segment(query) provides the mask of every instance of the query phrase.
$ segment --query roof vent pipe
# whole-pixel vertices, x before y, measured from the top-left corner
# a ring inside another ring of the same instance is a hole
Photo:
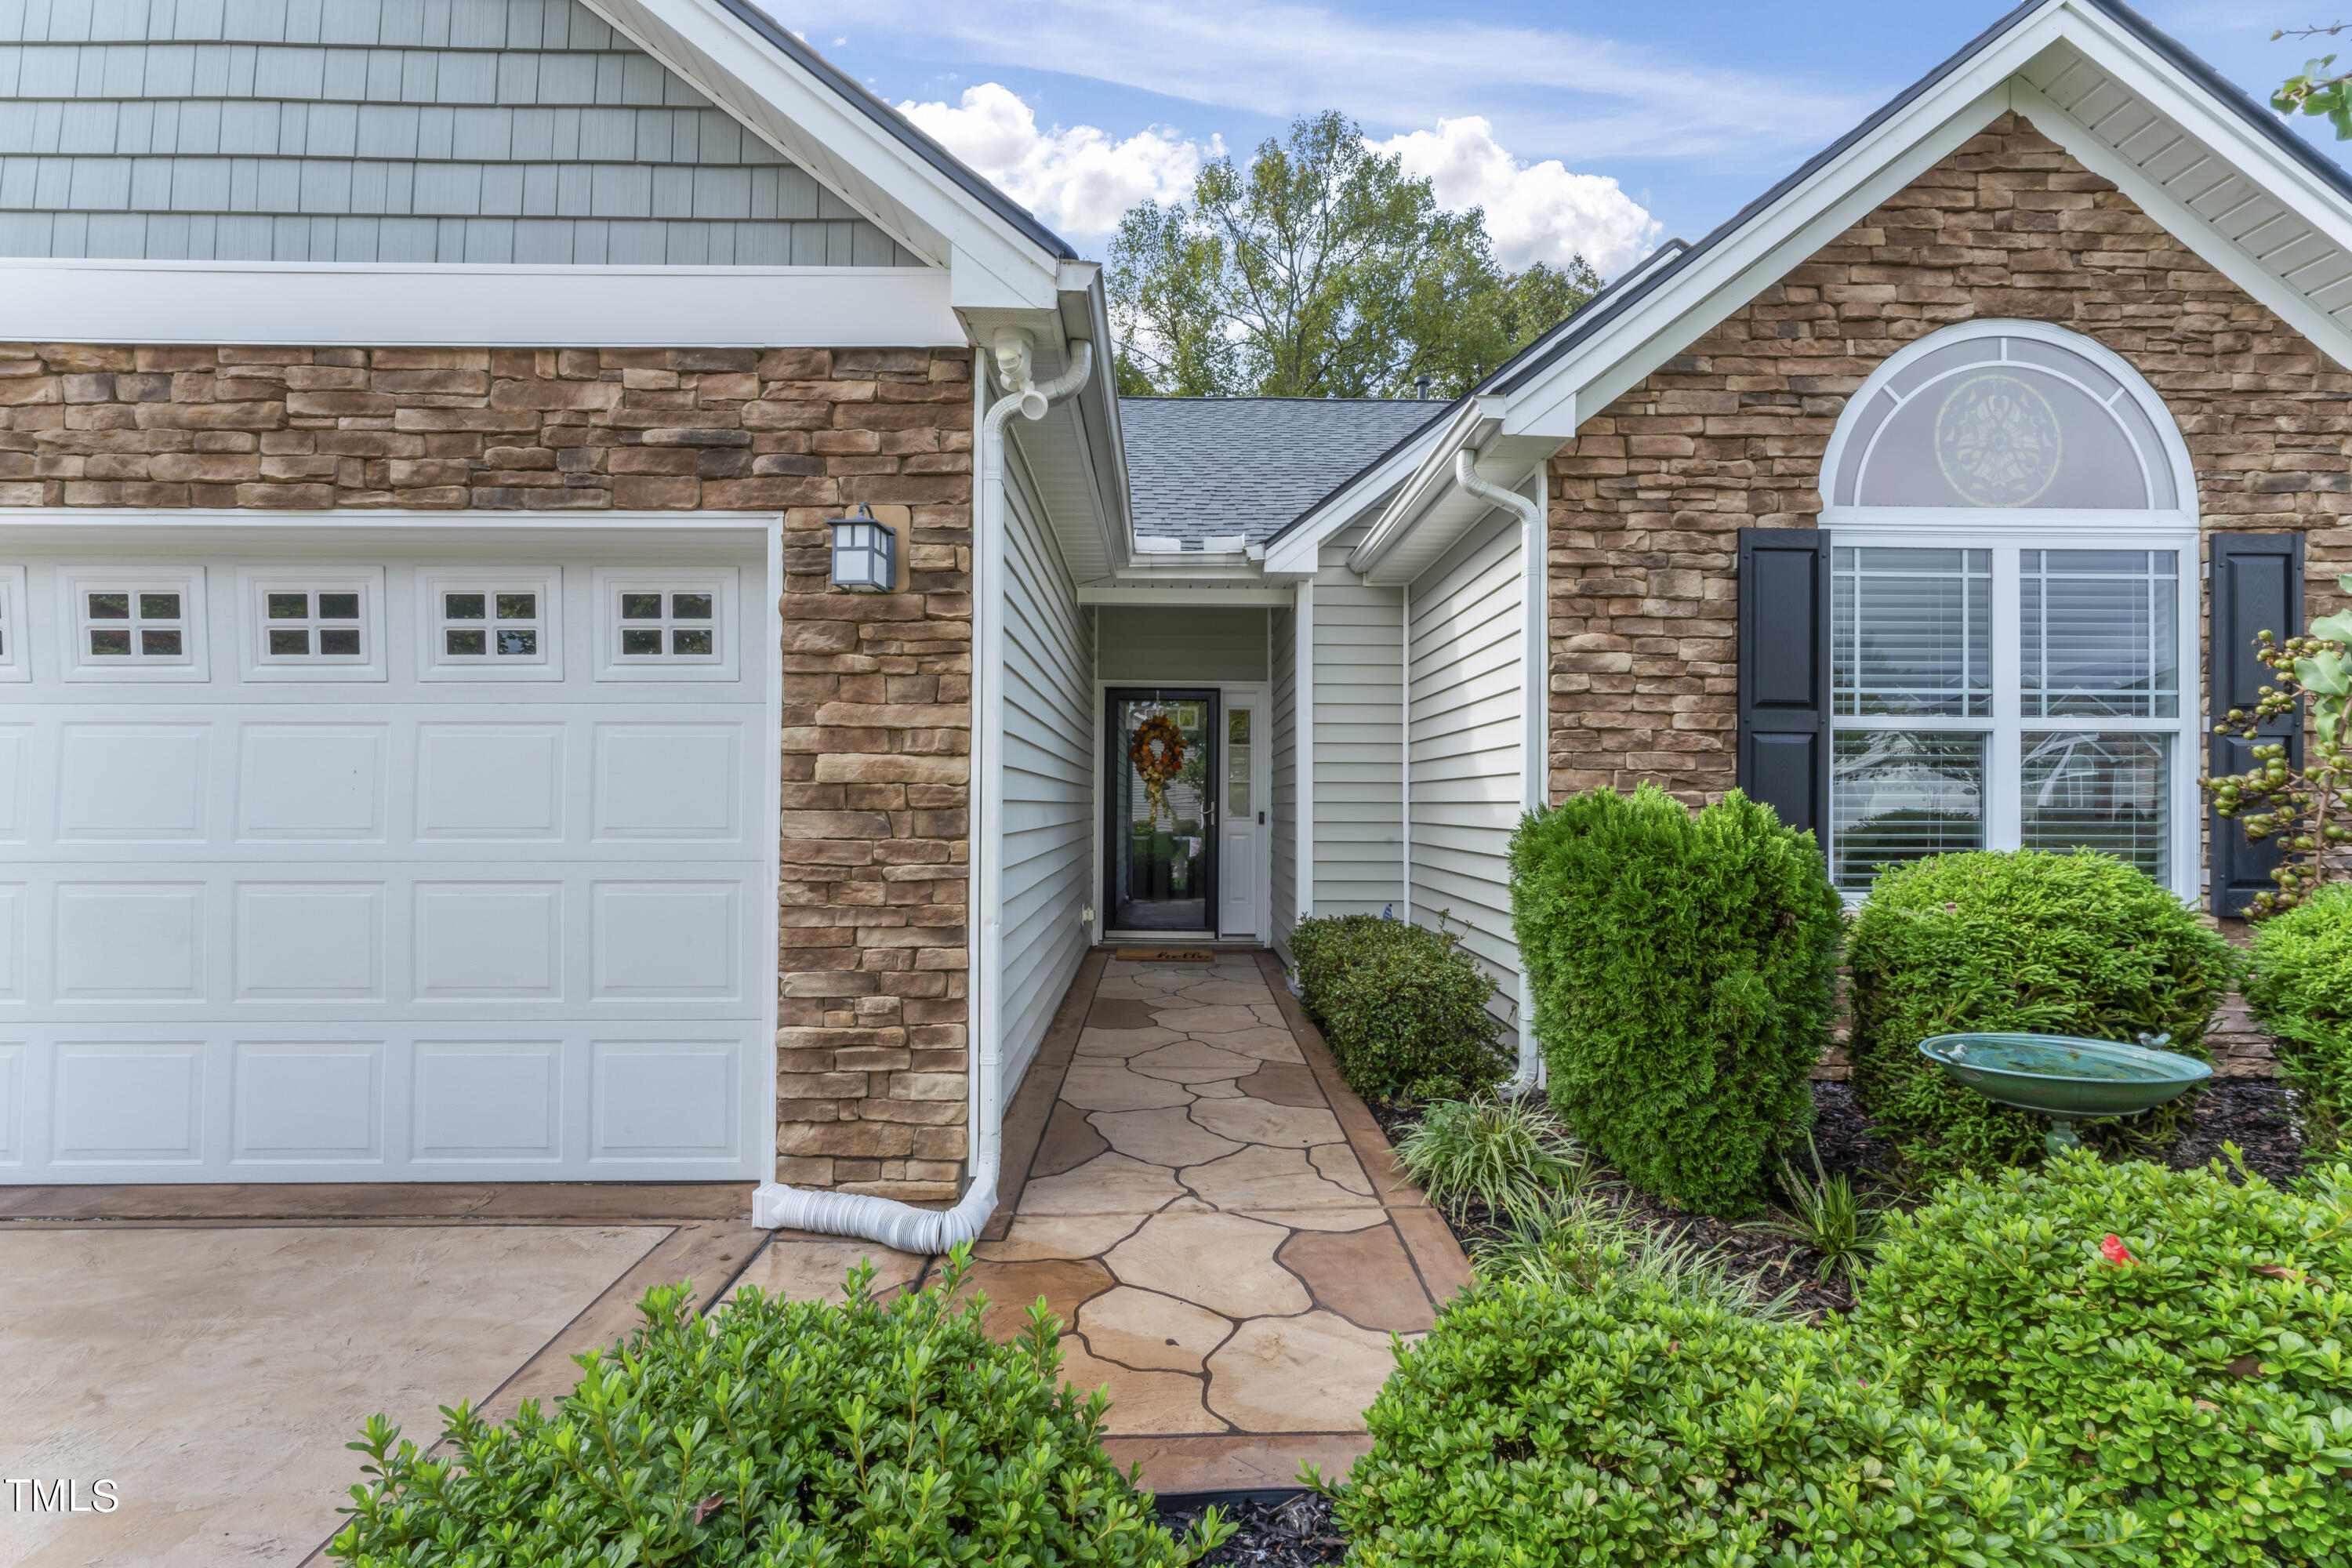
[[[972,710],[976,730],[972,775],[978,809],[972,818],[971,942],[968,983],[970,1183],[961,1199],[948,1211],[926,1209],[871,1195],[798,1189],[781,1183],[765,1183],[754,1192],[753,1224],[866,1238],[900,1251],[927,1255],[977,1237],[995,1209],[1002,1156],[1003,1107],[1001,1016],[1002,863],[1003,747],[1004,431],[1014,414],[1034,421],[1087,384],[1092,366],[1092,344],[1074,340],[1070,363],[1061,375],[1041,384],[1032,379],[1030,334],[1008,328],[999,332],[993,348],[1005,395],[989,406],[982,423],[975,567],[976,578]]]
[[[1455,480],[1466,494],[1513,511],[1519,518],[1522,604],[1523,810],[1535,810],[1541,803],[1542,738],[1540,698],[1541,642],[1540,591],[1536,574],[1543,511],[1542,503],[1487,481],[1475,473],[1475,454],[1465,448],[1455,454]],[[1539,1047],[1535,1034],[1532,990],[1523,953],[1517,966],[1518,1049],[1517,1069],[1501,1092],[1516,1099],[1537,1088],[1542,1071]]]

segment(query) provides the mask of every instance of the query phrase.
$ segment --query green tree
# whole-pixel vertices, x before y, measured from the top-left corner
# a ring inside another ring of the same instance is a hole
[[[2336,73],[2331,68],[2337,57],[2332,54],[2307,60],[2302,72],[2288,79],[2271,97],[2271,106],[2283,113],[2326,116],[2335,128],[2337,140],[2352,139],[2352,73]],[[2292,37],[2305,39],[2322,36],[2334,37],[2352,24],[2339,22],[2329,26],[2275,30],[2271,41]]]
[[[1118,342],[1118,390],[1135,395],[1406,396],[1424,374],[1444,396],[1456,395],[1591,296],[1600,280],[1580,256],[1560,268],[1539,263],[1513,275],[1494,261],[1480,209],[1451,214],[1437,205],[1431,180],[1405,175],[1401,159],[1368,146],[1358,125],[1335,110],[1295,121],[1285,141],[1267,140],[1245,166],[1222,158],[1200,171],[1190,204],[1141,204],[1123,216],[1112,243],[1108,286]]]

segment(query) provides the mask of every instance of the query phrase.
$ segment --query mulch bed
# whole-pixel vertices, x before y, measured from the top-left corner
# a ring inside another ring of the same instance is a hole
[[[1798,1242],[1682,1210],[1603,1173],[1603,1191],[1622,1204],[1632,1217],[1658,1234],[1676,1234],[1719,1253],[1735,1269],[1755,1280],[1768,1298],[1795,1288],[1790,1310],[1804,1317],[1850,1310],[1853,1301],[1842,1283],[1817,1281],[1818,1255]],[[2298,1178],[2302,1169],[2301,1147],[2287,1116],[2287,1089],[2268,1079],[2233,1079],[2216,1082],[2199,1096],[2189,1133],[2172,1151],[2168,1163],[2180,1169],[2221,1157],[2224,1142],[2237,1145],[2247,1170],[2282,1186]],[[1816,1082],[1814,1143],[1825,1174],[1848,1176],[1864,1194],[1894,1205],[1917,1202],[1891,1178],[1899,1163],[1895,1150],[1855,1101],[1850,1084]],[[1464,1213],[1442,1212],[1466,1250],[1506,1233],[1500,1218],[1475,1203]],[[1373,1102],[1369,1109],[1392,1143],[1418,1123],[1419,1103]]]
[[[1223,1516],[1238,1526],[1235,1533],[1227,1542],[1201,1560],[1211,1568],[1321,1568],[1342,1563],[1347,1546],[1332,1521],[1332,1504],[1319,1494],[1304,1492],[1280,1500],[1241,1500],[1218,1504]],[[1160,1522],[1180,1534],[1200,1520],[1204,1507],[1162,1507]]]

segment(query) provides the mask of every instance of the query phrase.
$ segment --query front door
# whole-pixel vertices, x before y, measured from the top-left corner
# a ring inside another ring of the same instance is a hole
[[[1218,918],[1216,860],[1219,770],[1218,696],[1213,689],[1114,689],[1108,693],[1108,750],[1106,913],[1110,930],[1213,934]]]
[[[1255,937],[1258,931],[1257,870],[1261,819],[1265,808],[1255,787],[1256,704],[1246,698],[1225,709],[1223,715],[1222,842],[1220,931],[1228,936]]]

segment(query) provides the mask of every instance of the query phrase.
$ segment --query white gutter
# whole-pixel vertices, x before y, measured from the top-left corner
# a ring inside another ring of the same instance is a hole
[[[1050,382],[1036,384],[1030,374],[1030,334],[1011,327],[998,331],[994,351],[1007,394],[986,409],[978,447],[981,484],[974,544],[973,776],[978,809],[970,826],[973,880],[970,901],[968,1014],[970,1182],[959,1203],[942,1212],[870,1195],[797,1189],[780,1183],[763,1184],[754,1194],[753,1224],[769,1228],[787,1227],[865,1238],[903,1252],[932,1255],[976,1238],[995,1210],[1002,1157],[1003,1110],[1001,1008],[1003,757],[1004,484],[1004,429],[1015,413],[1034,422],[1087,383],[1093,364],[1091,342],[1075,339],[1069,367]]]
[[[1542,805],[1545,755],[1543,668],[1546,638],[1543,586],[1544,507],[1541,502],[1483,479],[1475,471],[1475,454],[1465,448],[1455,454],[1454,479],[1466,494],[1513,511],[1519,518],[1522,605],[1522,809],[1530,812]],[[1517,1069],[1501,1091],[1516,1099],[1537,1088],[1541,1077],[1541,1056],[1533,1026],[1534,1009],[1531,987],[1523,953],[1517,965],[1518,1049]]]

